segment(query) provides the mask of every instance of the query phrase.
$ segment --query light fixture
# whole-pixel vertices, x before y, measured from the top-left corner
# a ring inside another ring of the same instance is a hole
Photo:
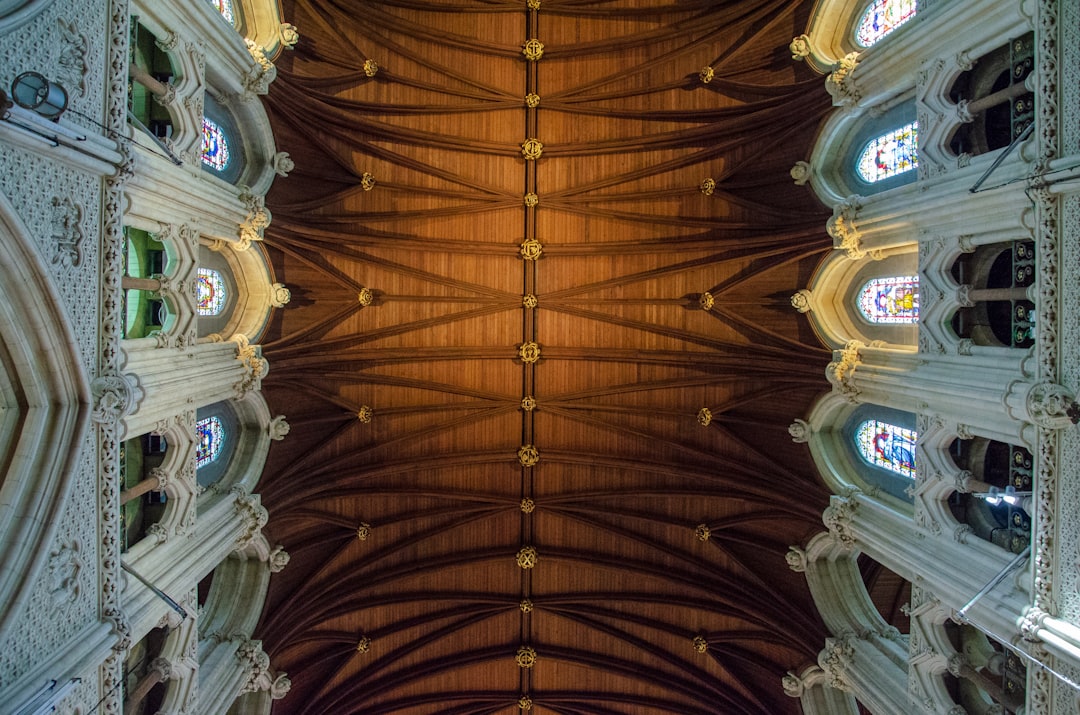
[[[1004,502],[1010,506],[1015,506],[1021,504],[1024,498],[1032,495],[1031,491],[1017,491],[1014,486],[1009,485],[1003,490],[991,485],[988,492],[972,494],[973,496],[983,499],[991,506],[997,506]]]
[[[11,99],[20,107],[34,111],[41,116],[56,121],[67,108],[68,98],[67,91],[59,84],[50,81],[40,73],[28,71],[17,76],[12,83],[11,92]]]

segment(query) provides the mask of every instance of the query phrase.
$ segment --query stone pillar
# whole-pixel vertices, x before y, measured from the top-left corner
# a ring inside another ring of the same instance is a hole
[[[836,689],[850,692],[875,715],[910,715],[913,709],[908,696],[906,658],[903,667],[899,666],[878,649],[878,644],[853,634],[847,634],[840,637],[826,639],[826,644],[818,658],[819,665],[830,678],[830,685]]]

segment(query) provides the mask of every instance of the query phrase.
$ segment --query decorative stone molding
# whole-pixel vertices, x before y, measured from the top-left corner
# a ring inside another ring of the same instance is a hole
[[[802,186],[808,183],[811,173],[811,166],[808,162],[800,160],[796,162],[794,166],[790,169],[789,173],[796,186]]]
[[[270,438],[274,441],[282,441],[289,433],[291,428],[284,415],[278,415],[271,420],[267,427]]]
[[[855,538],[851,531],[851,522],[859,502],[844,497],[832,496],[829,507],[823,513],[823,523],[835,539],[849,548],[855,548]]]
[[[1080,417],[1080,409],[1074,397],[1068,389],[1059,384],[1044,381],[1034,384],[1028,391],[1025,401],[1028,414],[1033,423],[1042,428],[1053,430],[1058,430],[1073,425]]]
[[[236,540],[235,549],[241,550],[257,537],[268,520],[268,512],[261,504],[260,496],[256,494],[249,494],[240,487],[236,487],[231,491],[235,496],[234,508],[240,518],[243,530]]]
[[[833,99],[833,106],[849,108],[854,106],[860,98],[860,94],[855,85],[854,76],[854,71],[859,61],[859,52],[850,52],[837,62],[832,72],[826,79],[826,90]]]
[[[812,432],[812,428],[807,421],[797,418],[788,426],[788,431],[794,443],[799,444],[808,443]]]
[[[79,577],[84,565],[80,553],[80,545],[78,539],[61,543],[50,553],[46,568],[49,595],[52,606],[58,608],[75,602],[78,598],[80,591]]]
[[[852,636],[826,639],[826,645],[819,655],[819,664],[828,676],[828,681],[830,686],[839,690],[850,691],[850,686],[846,679],[846,673],[855,655],[853,646],[850,641]]]
[[[117,374],[99,376],[92,381],[90,387],[94,405],[90,419],[99,424],[115,423],[124,417],[134,412],[143,396],[142,390],[137,387],[134,376]]]
[[[247,393],[260,388],[262,379],[269,372],[269,363],[261,354],[261,345],[251,345],[248,338],[242,334],[236,334],[230,339],[238,344],[238,353],[237,358],[242,364],[244,368],[244,376],[233,386],[237,398],[243,397]]]
[[[267,560],[268,568],[271,573],[281,573],[289,562],[291,557],[281,544],[277,544],[270,553]]]
[[[236,652],[236,657],[240,661],[247,678],[241,689],[241,693],[250,692],[257,692],[261,690],[269,690],[269,685],[273,682],[270,676],[270,659],[263,649],[261,641],[242,638]]]
[[[292,50],[299,41],[300,37],[297,27],[289,23],[281,23],[279,26],[279,38],[284,49],[288,50]]]
[[[76,93],[81,96],[85,94],[85,77],[87,73],[87,63],[86,58],[89,47],[87,36],[81,33],[75,21],[67,22],[62,18],[58,18],[57,22],[60,32],[60,42],[55,44],[54,49],[56,64],[54,75],[56,80],[67,89],[68,93]]]
[[[804,61],[811,53],[810,36],[803,34],[792,39],[789,45],[789,49],[791,53],[792,60],[797,61]]]
[[[282,308],[291,301],[291,292],[283,283],[271,283],[270,302],[271,307]]]
[[[805,686],[803,680],[798,676],[789,670],[781,679],[783,689],[786,695],[793,698],[800,698],[805,690]]]
[[[272,166],[276,174],[285,179],[295,168],[295,163],[291,158],[289,152],[276,152],[272,160]]]
[[[238,233],[240,241],[233,246],[237,250],[247,250],[253,241],[262,241],[264,237],[264,231],[270,225],[272,218],[270,212],[266,209],[264,197],[244,191],[239,198],[244,202],[247,213],[246,219],[240,224]]]
[[[84,211],[81,205],[74,203],[69,196],[61,197],[52,197],[50,207],[51,213],[52,247],[50,259],[52,264],[67,269],[78,267],[82,263],[81,244],[85,236],[82,224]]]
[[[826,230],[828,234],[834,241],[834,249],[845,251],[850,259],[857,260],[864,257],[866,253],[862,248],[861,236],[855,223],[859,210],[863,207],[858,196],[852,196],[833,206],[833,215],[826,224]]]
[[[805,550],[795,545],[791,545],[785,556],[786,562],[791,570],[798,573],[802,573],[806,570],[808,558]]]
[[[244,78],[243,83],[244,95],[246,99],[256,95],[264,95],[268,93],[270,84],[276,79],[277,69],[266,55],[265,49],[250,39],[245,37],[244,41],[248,51],[254,61],[254,65]]]
[[[853,340],[848,342],[844,349],[834,351],[833,360],[826,368],[826,373],[836,392],[842,395],[850,402],[856,402],[860,392],[853,382],[854,374],[861,361],[860,351],[864,346],[862,342]]]

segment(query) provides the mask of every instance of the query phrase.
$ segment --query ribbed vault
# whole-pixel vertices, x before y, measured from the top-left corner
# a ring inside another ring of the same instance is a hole
[[[807,4],[785,0],[543,0],[531,9],[524,0],[295,0],[285,11],[305,39],[281,62],[269,103],[279,147],[291,153],[298,167],[269,196],[274,219],[266,240],[278,276],[293,292],[262,342],[273,369],[263,386],[273,410],[287,415],[293,431],[274,448],[260,490],[271,514],[270,531],[293,555],[288,569],[275,577],[257,636],[294,686],[276,713],[510,714],[616,715],[796,712],[779,687],[780,675],[813,659],[825,636],[802,580],[785,566],[786,548],[818,530],[826,496],[805,452],[785,431],[822,389],[826,355],[788,302],[828,248],[821,209],[786,173],[805,154],[828,103],[818,79],[790,60],[785,45],[805,28]],[[543,42],[543,57],[528,61],[521,49],[530,38]],[[543,144],[538,158],[522,155],[529,138]]]

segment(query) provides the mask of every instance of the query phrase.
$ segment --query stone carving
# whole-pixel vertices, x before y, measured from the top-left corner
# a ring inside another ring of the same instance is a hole
[[[265,54],[265,49],[246,37],[244,41],[248,51],[255,63],[251,71],[245,76],[243,85],[245,93],[265,95],[269,90],[269,86],[276,77],[276,68]]]
[[[297,27],[289,23],[281,23],[279,27],[279,36],[284,49],[289,50],[293,50],[300,38]]]
[[[280,573],[287,565],[291,558],[282,545],[278,544],[274,548],[270,553],[267,561],[270,573]]]
[[[271,215],[265,207],[264,197],[245,192],[239,195],[247,210],[247,218],[239,225],[239,234],[240,242],[234,246],[238,250],[246,250],[253,241],[263,241],[265,229],[271,224]]]
[[[793,442],[797,444],[801,444],[808,443],[812,430],[808,422],[797,418],[789,425],[788,430]]]
[[[808,162],[800,160],[796,162],[794,166],[790,169],[789,174],[794,181],[795,185],[802,186],[808,183],[811,173],[811,166]]]
[[[291,158],[289,152],[277,152],[274,156],[272,162],[272,166],[276,174],[283,178],[287,177],[295,168],[295,163]]]
[[[76,601],[80,592],[79,575],[83,565],[80,555],[80,546],[77,540],[61,543],[56,549],[51,552],[46,568],[49,592],[53,607],[58,607]]]
[[[251,345],[247,337],[242,334],[236,334],[230,339],[237,343],[238,349],[237,359],[241,362],[244,368],[243,377],[233,386],[237,397],[241,397],[248,392],[259,389],[262,379],[269,372],[269,363],[261,354],[261,345]]]
[[[278,415],[272,419],[268,425],[268,433],[272,441],[282,441],[289,433],[291,428],[284,415]]]
[[[810,39],[808,35],[803,34],[792,39],[789,48],[793,61],[803,61],[811,54]]]
[[[811,311],[811,300],[813,296],[812,292],[808,289],[800,289],[790,297],[791,306],[800,313],[806,313]]]
[[[832,98],[834,106],[843,107],[852,107],[859,101],[860,95],[854,83],[854,71],[858,64],[859,58],[858,52],[850,52],[836,64],[833,71],[826,79],[826,89]]]
[[[1034,384],[1030,389],[1026,397],[1026,407],[1031,420],[1035,424],[1046,429],[1056,430],[1065,428],[1080,421],[1080,407],[1073,396],[1066,388],[1059,384],[1045,381]]]
[[[291,681],[285,673],[280,673],[273,681],[270,686],[269,690],[272,700],[278,700],[282,699],[287,695],[291,689]]]
[[[51,201],[51,214],[52,232],[51,237],[53,242],[51,260],[52,264],[68,268],[78,267],[82,262],[81,245],[85,235],[82,227],[83,209],[80,205],[74,203],[70,197],[54,197]]]
[[[823,512],[823,522],[833,536],[844,545],[850,547],[855,547],[855,537],[851,530],[851,521],[860,502],[835,496],[831,499],[830,506]]]
[[[805,690],[803,680],[789,670],[782,678],[782,686],[786,695],[793,698],[800,698]]]
[[[91,416],[92,421],[100,424],[113,423],[134,412],[139,402],[142,398],[142,392],[134,383],[133,377],[118,375],[104,375],[94,379],[91,383],[91,393],[94,399],[94,406]]]
[[[291,300],[291,292],[283,283],[273,283],[271,286],[271,292],[270,303],[272,307],[281,308],[288,304]]]
[[[231,491],[235,496],[234,508],[239,516],[243,532],[236,538],[236,549],[240,550],[246,547],[260,532],[267,522],[268,518],[268,512],[261,504],[260,496],[256,494],[249,494],[240,487],[236,487]]]
[[[795,572],[800,573],[805,572],[807,564],[807,555],[804,549],[795,545],[791,545],[785,556],[786,561],[790,569]]]
[[[54,49],[57,54],[56,59],[57,68],[55,74],[56,79],[71,93],[77,92],[80,96],[85,94],[85,77],[87,73],[86,57],[88,49],[88,42],[87,37],[79,32],[75,22],[65,22],[63,18],[58,18],[58,25],[60,32],[60,41],[54,45]]]
[[[856,402],[860,391],[854,383],[854,376],[856,369],[861,363],[860,349],[864,346],[860,341],[850,341],[843,350],[834,351],[833,361],[827,367],[827,376],[834,386],[834,390],[845,397],[851,402]]]
[[[850,687],[846,680],[846,671],[854,656],[854,649],[850,641],[850,637],[832,638],[826,639],[826,646],[819,655],[819,664],[828,676],[830,686],[840,690],[849,691]]]
[[[862,246],[861,236],[855,223],[858,212],[861,208],[861,202],[858,197],[853,196],[834,206],[833,215],[826,224],[826,230],[829,236],[833,238],[835,249],[846,251],[849,258],[856,260],[865,256]]]
[[[241,663],[244,671],[247,675],[247,679],[242,687],[240,692],[255,692],[269,689],[268,685],[271,681],[269,672],[270,668],[269,656],[263,650],[261,641],[251,640],[246,638],[242,638],[236,652],[236,657]]]

